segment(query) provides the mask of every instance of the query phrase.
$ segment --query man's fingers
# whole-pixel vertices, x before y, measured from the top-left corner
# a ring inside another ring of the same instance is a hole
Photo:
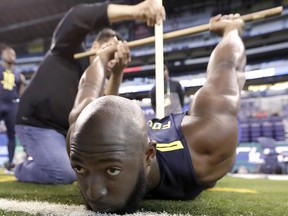
[[[235,20],[236,19],[240,17],[240,15],[241,14],[237,13],[235,14],[234,15]]]
[[[110,44],[106,44],[104,48],[103,46],[102,49],[100,49],[97,53],[97,54],[102,60],[107,61],[108,61],[114,58],[114,55],[117,50],[117,46],[115,44],[109,43]]]
[[[117,50],[118,58],[122,59],[124,55],[123,42],[121,41],[120,40],[117,46]]]
[[[120,60],[119,57],[119,53],[117,50],[114,54],[114,60],[115,64],[118,64]]]
[[[130,54],[130,49],[127,41],[124,41],[123,43],[123,47],[125,51],[125,52]]]
[[[117,46],[117,50],[114,55],[115,65],[117,65],[122,68],[122,67],[126,67],[129,62],[131,61],[130,50],[130,49],[127,42],[125,41],[126,42],[119,41]]]
[[[165,21],[166,19],[166,12],[164,6],[162,6],[161,11],[161,15],[162,21]]]
[[[127,41],[124,41],[124,46],[125,52],[127,56],[126,60],[127,60],[126,66],[127,65],[131,62],[131,52]]]
[[[210,19],[212,22],[219,21],[222,17],[222,15],[221,14],[217,14],[219,15],[215,16]]]
[[[145,8],[141,8],[144,9],[141,11],[144,11],[142,19],[146,20],[147,25],[150,26],[154,26],[155,24],[159,24],[166,19],[166,15],[165,8],[156,0],[146,0],[144,6],[145,4]]]
[[[128,45],[127,41],[124,41],[122,44],[121,49],[123,56],[125,65],[126,65],[130,62],[131,58],[130,53],[130,49]]]
[[[160,11],[157,15],[156,20],[156,24],[158,25],[163,21],[165,21],[166,17],[165,7],[164,9],[163,5]]]

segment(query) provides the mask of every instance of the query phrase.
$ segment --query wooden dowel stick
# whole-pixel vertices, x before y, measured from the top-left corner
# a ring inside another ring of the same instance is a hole
[[[196,26],[184,29],[171,32],[163,34],[163,39],[166,40],[177,38],[204,32],[209,30],[209,24],[204,24],[202,25]],[[282,5],[278,7],[272,8],[256,12],[255,12],[241,16],[241,17],[245,22],[249,22],[264,19],[281,14],[283,10],[283,9]],[[128,42],[129,47],[131,48],[140,46],[154,43],[155,39],[154,35],[153,37],[149,37],[133,41]],[[76,59],[85,57],[96,54],[96,51],[91,50],[93,51],[88,51],[80,53],[75,54],[74,57]]]
[[[155,66],[156,70],[155,71],[156,91],[156,113],[155,117],[160,119],[164,117],[165,116],[164,97],[164,50],[163,45],[164,47],[163,40],[163,21],[161,21],[157,26],[156,24],[154,28],[155,30]],[[158,1],[162,6],[162,0],[158,0]]]

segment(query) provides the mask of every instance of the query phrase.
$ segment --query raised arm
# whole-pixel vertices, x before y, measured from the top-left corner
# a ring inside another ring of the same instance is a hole
[[[58,25],[53,35],[51,47],[52,52],[56,54],[66,55],[72,58],[74,53],[80,51],[82,43],[88,33],[99,30],[110,25],[110,24],[126,20],[141,20],[147,22],[148,25],[152,26],[158,21],[165,18],[165,9],[159,4],[157,0],[146,0],[136,5],[132,5],[110,4],[106,3],[84,4],[80,4],[70,9],[65,15]]]
[[[124,5],[110,4],[108,8],[108,15],[110,23],[119,22],[119,21],[128,20],[140,20],[146,22],[148,26],[153,26],[160,21],[165,19],[166,13],[165,15],[165,10],[163,6],[159,4],[159,1],[155,0],[146,0],[136,5]]]
[[[53,53],[67,56],[73,58],[73,54],[81,50],[81,45],[85,38],[87,34],[93,31],[104,27],[109,25],[109,21],[107,13],[108,4],[96,3],[94,4],[80,4],[71,8],[64,16],[58,25],[53,34],[52,42],[50,48]]]
[[[190,104],[189,115],[185,117],[182,123],[183,132],[188,144],[194,167],[197,176],[200,183],[208,183],[216,181],[225,175],[231,168],[234,162],[237,143],[237,116],[240,106],[240,94],[245,82],[244,70],[246,62],[245,49],[241,37],[244,22],[239,18],[239,14],[226,16],[216,16],[210,20],[210,31],[218,34],[223,37],[221,41],[215,48],[210,57],[207,70],[207,80],[203,87],[197,92],[192,103]]]
[[[116,38],[114,43],[109,45],[98,52],[96,57],[90,65],[82,75],[78,86],[78,90],[74,104],[74,105],[69,115],[69,129],[66,138],[67,149],[67,153],[70,154],[70,134],[75,122],[83,109],[91,102],[95,99],[103,95],[106,73],[106,66],[108,61],[114,58],[115,54],[119,48],[119,46],[123,45],[122,41],[118,42]]]
[[[69,126],[73,125],[79,115],[84,108],[92,101],[97,98],[102,96],[104,91],[104,87],[106,76],[106,67],[107,63],[117,55],[117,49],[122,49],[123,43],[122,41],[118,41],[115,39],[113,43],[108,45],[104,48],[100,50],[94,60],[86,70],[83,74],[79,82],[77,95],[71,112],[69,116]]]
[[[109,4],[108,9],[108,14],[109,22],[112,23],[121,21],[126,20],[138,20],[145,21],[148,26],[152,26],[160,21],[165,19],[165,10],[163,6],[159,4],[159,1],[155,0],[147,0],[135,5],[129,5]],[[108,64],[112,72],[112,73],[107,84],[105,88],[104,95],[118,95],[119,91],[120,84],[122,83],[123,75],[123,71],[124,69],[130,61],[130,53],[129,55],[129,59],[125,59],[121,57],[122,61],[112,62],[112,66]],[[124,52],[124,57],[126,53],[130,52],[127,45],[127,50],[122,50],[122,53],[118,52],[120,56]]]

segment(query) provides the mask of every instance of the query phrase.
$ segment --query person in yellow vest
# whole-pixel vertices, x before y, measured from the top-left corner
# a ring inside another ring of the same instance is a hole
[[[20,73],[14,72],[14,66],[16,59],[16,54],[14,50],[10,47],[5,45],[1,45],[1,57],[2,63],[0,66],[0,120],[3,120],[5,124],[8,141],[8,162],[4,164],[7,171],[11,171],[15,166],[13,162],[14,155],[16,143],[15,138],[15,123],[16,115],[18,108],[19,99],[24,90],[26,81],[24,75]]]

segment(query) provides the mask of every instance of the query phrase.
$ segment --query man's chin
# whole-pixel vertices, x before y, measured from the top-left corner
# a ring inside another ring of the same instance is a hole
[[[92,211],[100,213],[112,213],[118,211],[112,208],[107,207],[95,208],[91,207],[90,205],[86,203],[86,209]]]
[[[93,204],[89,204],[89,202],[87,202],[84,198],[84,203],[86,207],[86,209],[92,211],[102,213],[112,213],[117,211],[118,210],[110,206],[103,206],[103,205],[100,207],[94,206]]]

